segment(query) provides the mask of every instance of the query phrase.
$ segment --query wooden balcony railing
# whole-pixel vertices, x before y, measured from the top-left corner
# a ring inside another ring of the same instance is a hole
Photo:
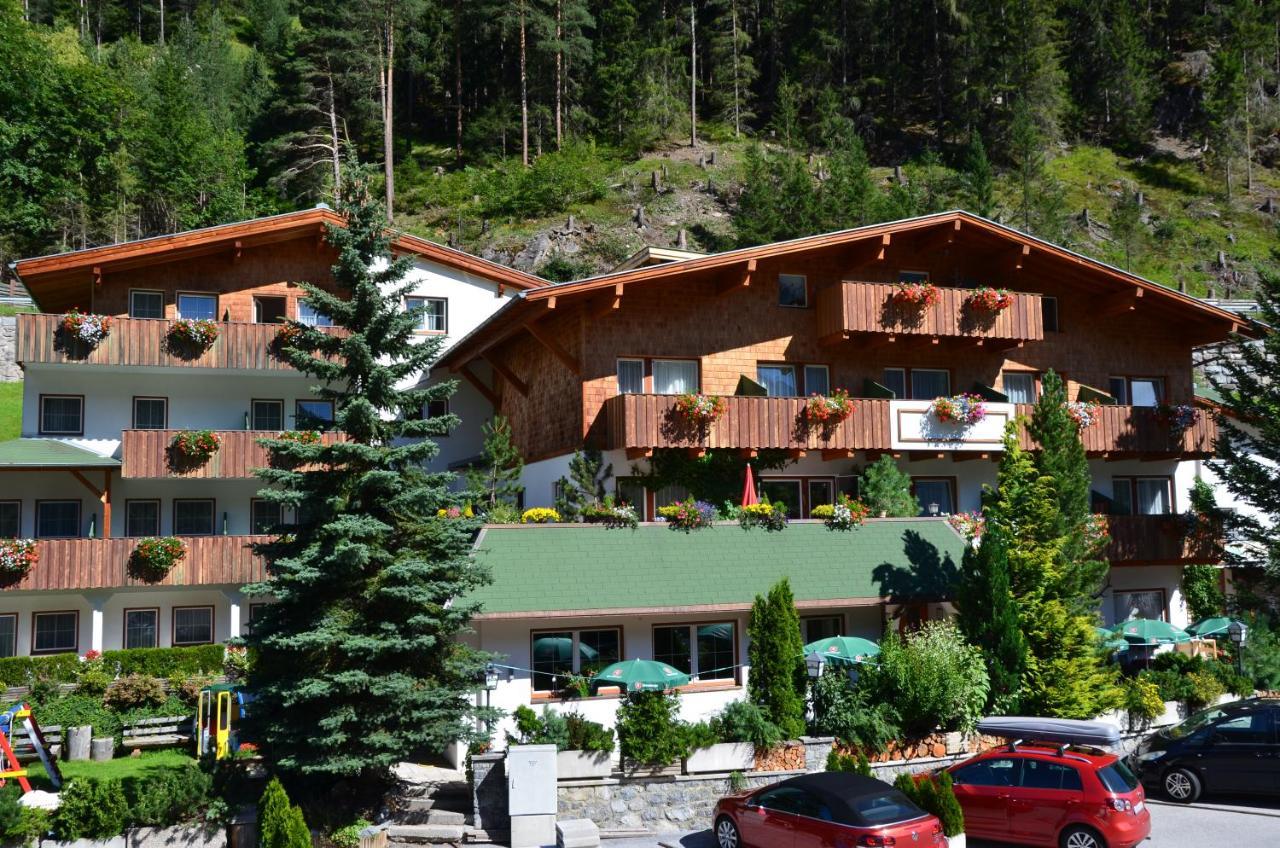
[[[267,450],[257,443],[259,439],[277,437],[277,431],[215,431],[220,438],[220,447],[207,462],[195,467],[172,466],[170,460],[170,447],[173,437],[181,430],[125,430],[122,434],[122,463],[121,476],[125,478],[253,478],[253,469],[264,467],[268,464]],[[345,440],[345,434],[333,432],[321,433],[322,444],[330,444]]]
[[[1001,312],[992,314],[969,307],[966,302],[974,290],[938,287],[939,297],[934,305],[917,309],[895,304],[893,297],[897,284],[844,281],[819,290],[815,301],[819,335],[822,339],[837,339],[854,334],[867,334],[954,337],[1018,342],[1044,339],[1041,295],[1015,292],[1012,305]]]
[[[1112,405],[1098,407],[1095,421],[1080,432],[1086,452],[1092,457],[1131,456],[1151,458],[1205,458],[1213,455],[1217,431],[1216,422],[1206,410],[1196,408],[1194,420],[1185,430],[1178,432],[1155,408]],[[1021,444],[1024,449],[1034,449],[1036,445],[1024,427],[1021,436]],[[1032,412],[1031,405],[1019,405],[1018,413],[1029,418]]]
[[[855,399],[852,416],[830,427],[810,426],[805,417],[806,399],[797,397],[726,397],[727,410],[722,417],[705,428],[690,425],[676,409],[676,395],[623,394],[609,399],[606,406],[610,447],[639,451],[667,448],[708,448],[854,451],[887,448],[889,444],[889,401],[878,399]]]
[[[160,581],[152,583],[130,575],[128,561],[138,540],[130,538],[88,539],[48,539],[39,541],[39,560],[21,581],[3,586],[0,591],[42,591],[103,589],[153,585],[175,587],[248,584],[265,578],[264,562],[246,546],[252,542],[268,540],[268,536],[202,536],[182,538],[188,548],[185,557]]]
[[[238,322],[218,322],[219,336],[208,350],[190,357],[168,349],[166,337],[172,322],[164,319],[114,318],[107,337],[91,349],[75,344],[64,344],[60,334],[61,316],[54,314],[19,314],[17,318],[17,362],[24,363],[81,364],[89,365],[235,369],[278,371],[292,371],[292,367],[272,354],[271,347],[279,328],[277,324]]]
[[[1198,524],[1185,515],[1171,514],[1167,515],[1143,515],[1109,516],[1108,523],[1111,539],[1104,556],[1113,563],[1148,564],[1219,563],[1224,555],[1222,534],[1210,524]]]

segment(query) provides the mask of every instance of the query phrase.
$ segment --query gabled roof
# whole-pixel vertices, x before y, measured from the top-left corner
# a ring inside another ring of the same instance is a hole
[[[0,442],[0,468],[48,469],[53,468],[117,468],[121,463],[115,459],[61,440],[38,438],[22,438]]]
[[[42,286],[72,276],[101,274],[229,250],[235,250],[322,234],[326,224],[343,225],[343,218],[328,207],[319,206],[314,208],[120,243],[19,260],[13,263],[13,268],[32,294],[38,298]],[[546,285],[546,281],[533,275],[404,233],[396,233],[392,243],[394,250],[458,268],[517,290],[530,289]]]
[[[627,286],[652,284],[693,275],[750,277],[759,261],[834,249],[868,249],[874,253],[890,247],[896,238],[955,240],[985,245],[1023,266],[1029,264],[1048,268],[1065,277],[1092,284],[1101,291],[1112,287],[1117,293],[1130,292],[1146,306],[1159,305],[1190,320],[1210,323],[1224,337],[1247,326],[1247,318],[1108,264],[965,211],[955,210],[691,258],[617,271],[577,281],[552,284],[522,293],[457,343],[443,356],[440,364],[455,367],[463,365],[536,316],[535,306],[544,310],[580,296],[623,296]]]
[[[708,255],[701,252],[678,248],[674,248],[646,245],[635,252],[614,267],[610,273],[614,273],[674,261],[679,261],[697,258]]]
[[[962,558],[965,543],[944,519],[873,519],[851,532],[830,531],[822,522],[794,522],[782,532],[744,531],[735,522],[685,534],[662,524],[645,524],[634,530],[606,528],[598,525],[536,525],[487,527],[476,541],[477,561],[491,570],[493,581],[466,598],[482,603],[479,619],[748,610],[757,594],[765,593],[779,578],[788,577],[798,605],[803,608],[877,604],[886,599],[938,600],[949,596]]]

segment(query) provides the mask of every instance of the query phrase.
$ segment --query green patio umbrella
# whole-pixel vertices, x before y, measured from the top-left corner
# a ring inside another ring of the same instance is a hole
[[[1227,635],[1228,628],[1235,621],[1227,617],[1211,617],[1195,623],[1187,628],[1187,632],[1196,637],[1204,638]]]
[[[1123,638],[1131,644],[1145,645],[1158,644],[1175,644],[1189,642],[1192,638],[1187,632],[1164,621],[1139,618],[1133,618],[1116,625],[1112,632]]]
[[[877,644],[869,640],[858,637],[834,636],[815,641],[804,646],[804,655],[807,657],[813,654],[818,654],[827,662],[839,664],[854,664],[879,654],[880,650]]]
[[[612,664],[599,671],[592,679],[590,683],[598,685],[618,686],[627,692],[650,691],[661,691],[688,684],[690,680],[688,675],[661,661],[633,659]]]
[[[1097,636],[1106,650],[1116,652],[1128,650],[1128,642],[1112,630],[1104,627],[1099,626],[1094,628]]]

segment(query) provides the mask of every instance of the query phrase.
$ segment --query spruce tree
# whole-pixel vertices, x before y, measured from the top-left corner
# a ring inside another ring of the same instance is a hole
[[[859,480],[859,497],[875,517],[883,512],[886,517],[913,517],[920,514],[919,502],[912,493],[910,475],[900,469],[892,457],[888,455],[882,455],[873,463],[865,468]]]
[[[613,465],[604,465],[602,452],[596,450],[577,451],[570,460],[569,476],[558,479],[562,494],[557,500],[556,509],[564,520],[571,520],[577,517],[585,506],[603,502],[606,497],[605,481],[613,476]]]
[[[368,171],[350,162],[339,208],[347,226],[329,226],[326,237],[339,256],[333,271],[336,293],[301,282],[310,305],[332,318],[335,332],[291,322],[292,339],[279,344],[279,355],[296,370],[317,379],[316,396],[334,402],[337,427],[347,439],[330,445],[265,439],[270,465],[257,473],[268,485],[261,497],[292,507],[297,517],[289,532],[255,548],[266,560],[268,580],[245,589],[249,595],[271,597],[247,640],[258,656],[249,683],[256,695],[251,719],[265,754],[280,773],[325,784],[340,778],[381,779],[404,758],[433,753],[470,733],[470,694],[485,662],[482,655],[456,641],[475,609],[465,596],[484,581],[484,572],[468,556],[474,522],[437,516],[437,510],[462,505],[451,473],[428,473],[422,468],[439,450],[430,437],[444,434],[459,423],[454,415],[422,419],[427,401],[448,398],[452,384],[405,390],[438,356],[440,341],[413,342],[420,315],[400,309],[409,259],[392,259],[382,206],[371,198]]]
[[[978,215],[989,218],[994,215],[996,204],[993,172],[981,135],[975,131],[970,134],[961,165],[965,200],[970,211]]]
[[[958,623],[968,642],[982,650],[990,684],[988,708],[998,714],[1016,714],[1023,676],[1026,668],[1027,645],[1022,634],[1017,602],[1011,592],[1008,552],[1009,543],[1005,529],[999,522],[991,522],[976,547],[971,545],[965,552],[960,582],[956,589],[956,603],[959,613]]]
[[[479,494],[479,506],[486,512],[501,503],[515,505],[523,488],[519,482],[523,468],[523,460],[514,442],[509,420],[504,416],[498,415],[482,426],[483,445],[480,464],[466,473],[470,488]]]
[[[804,697],[805,676],[800,623],[788,578],[783,578],[763,596],[756,596],[748,626],[749,650],[748,695],[752,702],[760,706],[783,733],[784,738],[795,738],[804,732]]]

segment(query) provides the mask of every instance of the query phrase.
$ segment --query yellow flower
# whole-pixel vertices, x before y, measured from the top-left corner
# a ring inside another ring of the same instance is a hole
[[[548,508],[536,507],[524,511],[521,519],[522,523],[557,523],[561,521],[560,516],[556,510]]]

